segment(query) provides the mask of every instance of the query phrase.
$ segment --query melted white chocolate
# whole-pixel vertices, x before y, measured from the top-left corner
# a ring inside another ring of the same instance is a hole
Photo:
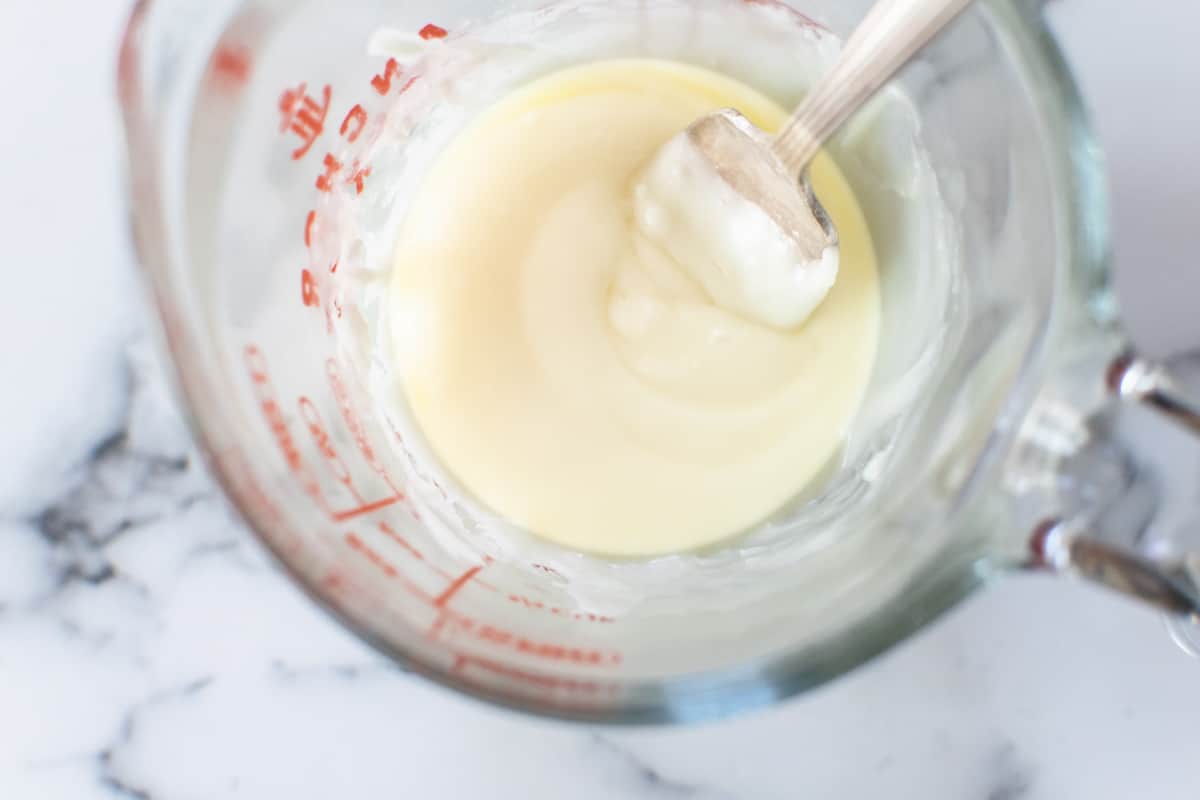
[[[751,321],[722,307],[636,229],[633,207],[634,179],[664,143],[704,113],[735,106],[766,131],[783,121],[783,110],[749,87],[700,68],[656,60],[604,61],[555,73],[512,94],[484,114],[440,155],[400,232],[390,314],[397,358],[413,419],[446,469],[483,504],[511,522],[569,548],[607,556],[644,557],[692,550],[719,543],[761,522],[807,487],[836,453],[862,399],[875,357],[880,316],[878,278],[870,238],[857,203],[835,165],[822,157],[813,164],[813,182],[841,237],[840,278],[804,326],[786,332]]]
[[[800,326],[827,296],[838,275],[837,236],[824,229],[813,200],[801,189],[799,177],[792,175],[770,150],[770,139],[739,113],[727,110],[702,121],[667,142],[635,184],[634,201],[638,230],[672,257],[721,306],[759,322],[784,329]]]

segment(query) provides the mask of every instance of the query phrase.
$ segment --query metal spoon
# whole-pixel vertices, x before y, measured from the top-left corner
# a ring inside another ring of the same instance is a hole
[[[801,324],[825,297],[837,275],[838,234],[815,195],[806,169],[825,141],[906,63],[969,4],[971,0],[881,0],[875,4],[847,42],[834,68],[819,82],[773,140],[736,111],[726,110],[701,118],[663,149],[638,190],[639,217],[643,231],[678,260],[717,302],[761,322],[786,329]],[[732,225],[743,225],[743,230],[730,232]]]
[[[971,0],[880,0],[871,9],[847,42],[836,64],[809,94],[771,145],[772,152],[791,175],[799,177],[827,139],[834,134],[849,117],[865,103],[938,33],[952,21],[970,4]],[[726,152],[714,154],[725,160],[731,155]],[[692,127],[705,127],[709,122],[702,120]]]

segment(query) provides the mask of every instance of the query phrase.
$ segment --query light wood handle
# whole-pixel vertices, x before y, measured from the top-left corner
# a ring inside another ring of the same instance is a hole
[[[772,149],[798,177],[827,139],[860,107],[938,33],[969,5],[972,0],[878,0],[847,42],[833,69],[809,94],[774,141]]]

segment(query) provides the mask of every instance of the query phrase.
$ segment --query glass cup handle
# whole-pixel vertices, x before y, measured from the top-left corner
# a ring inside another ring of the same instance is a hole
[[[1042,522],[1030,542],[1034,566],[1059,572],[1076,574],[1147,602],[1175,616],[1200,622],[1200,553],[1193,553],[1174,560],[1152,560],[1136,555],[1128,549],[1108,544],[1090,535],[1088,530],[1068,521],[1052,519]],[[1200,405],[1186,396],[1165,367],[1128,351],[1111,362],[1106,373],[1107,388],[1117,399],[1146,407],[1200,439]]]
[[[1191,557],[1176,561],[1153,561],[1089,538],[1086,531],[1076,529],[1067,522],[1052,520],[1044,523],[1034,535],[1032,542],[1035,566],[1065,573],[1074,573],[1122,593],[1137,598],[1173,615],[1200,621],[1200,559]]]
[[[1120,399],[1144,405],[1200,438],[1200,405],[1185,397],[1166,369],[1156,363],[1142,358],[1133,353],[1126,353],[1115,360],[1110,366],[1106,377],[1108,388]]]

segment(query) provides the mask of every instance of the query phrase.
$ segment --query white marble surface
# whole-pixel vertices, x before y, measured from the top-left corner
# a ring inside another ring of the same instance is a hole
[[[748,718],[689,730],[599,730],[524,719],[461,699],[396,670],[319,614],[272,568],[225,508],[195,459],[145,346],[122,205],[111,67],[126,0],[48,0],[0,7],[0,68],[8,104],[0,134],[5,190],[0,200],[7,263],[0,295],[0,376],[0,714],[0,799],[31,800],[398,797],[931,798],[994,800],[1191,800],[1200,794],[1200,665],[1173,646],[1153,613],[1083,587],[1030,578],[1011,580],[984,593],[931,630],[873,665],[815,694]],[[1200,343],[1200,271],[1191,257],[1200,240],[1200,168],[1193,142],[1200,137],[1200,49],[1192,44],[1200,11],[1172,0],[1152,0],[1133,12],[1118,0],[1069,0],[1053,12],[1090,96],[1112,162],[1123,300],[1137,337],[1153,351]],[[1176,457],[1194,467],[1200,450],[1178,442]]]

